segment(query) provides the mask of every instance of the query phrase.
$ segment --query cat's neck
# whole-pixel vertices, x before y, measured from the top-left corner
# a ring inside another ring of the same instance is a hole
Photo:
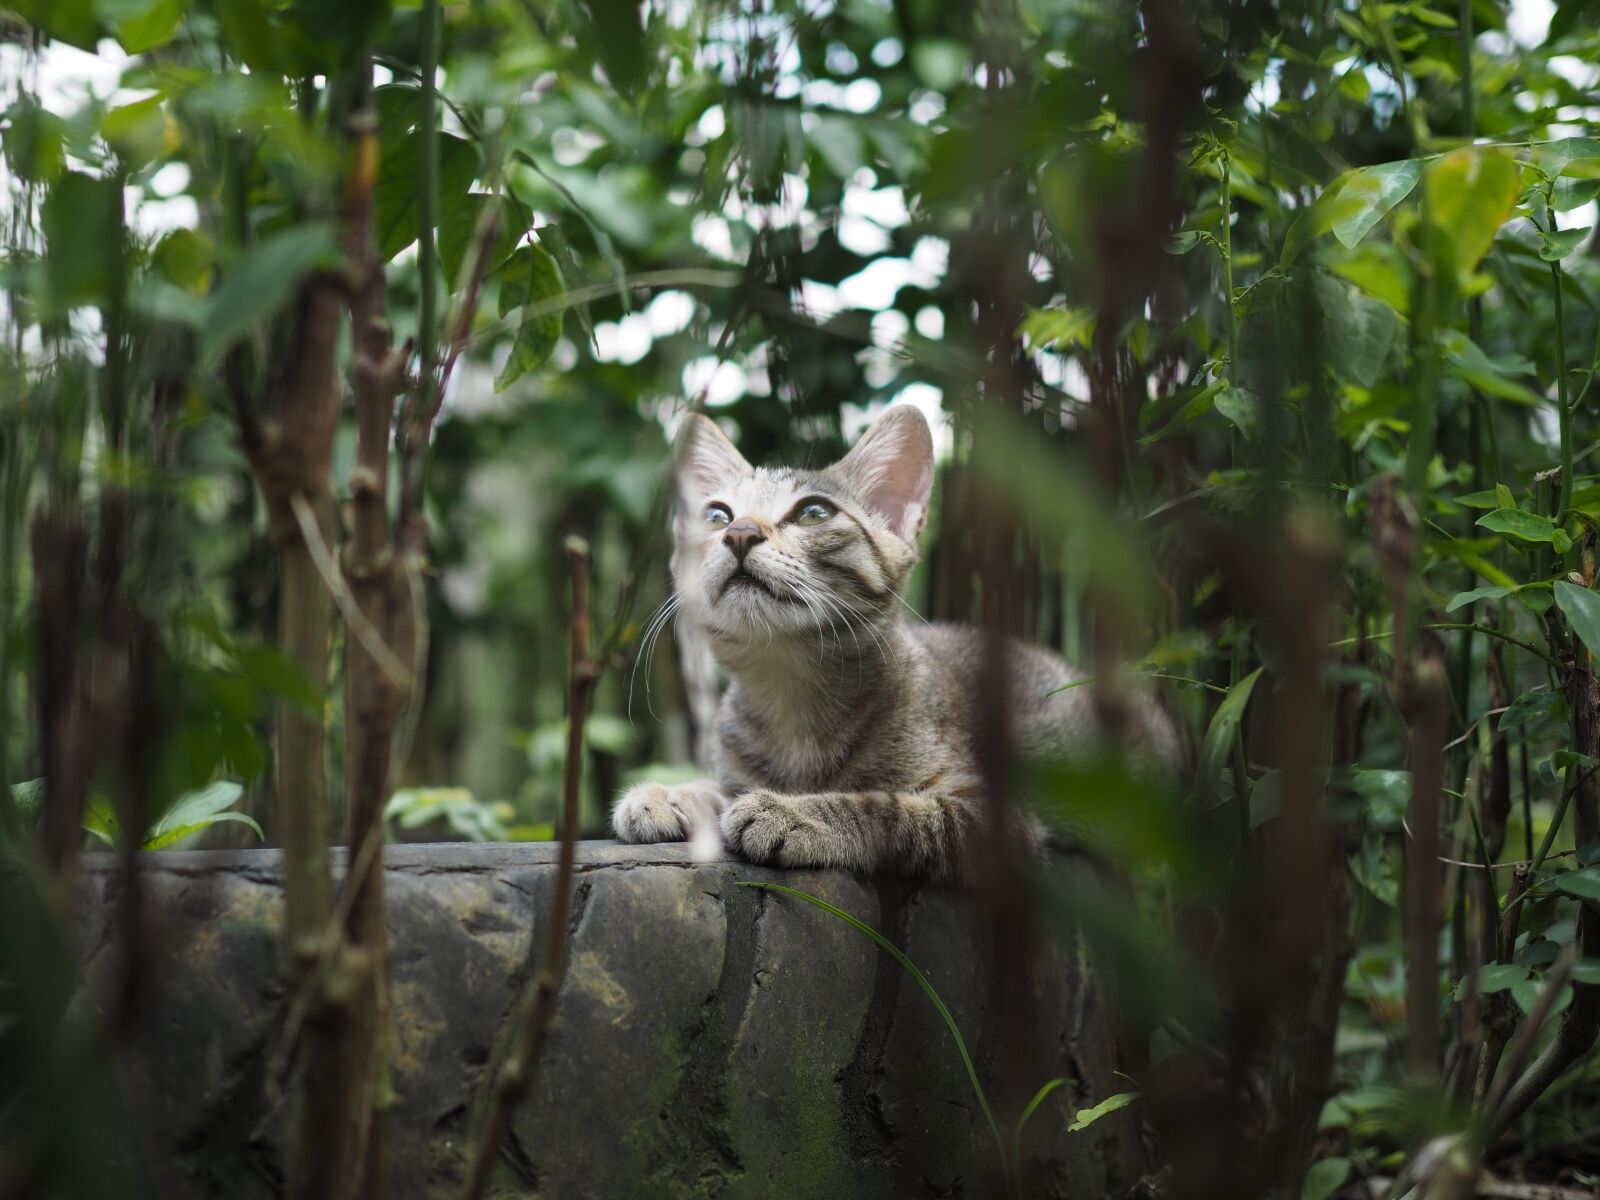
[[[900,622],[891,621],[872,629],[833,631],[805,636],[764,638],[717,646],[717,655],[732,677],[736,701],[771,734],[814,745],[823,754],[832,740],[852,738],[863,714],[895,691],[898,667],[907,658],[909,638]]]

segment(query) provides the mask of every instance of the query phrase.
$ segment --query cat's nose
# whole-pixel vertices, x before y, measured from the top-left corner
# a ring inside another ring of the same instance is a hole
[[[740,519],[729,526],[724,533],[723,542],[730,550],[741,564],[755,546],[766,540],[766,536],[754,521],[746,519]]]

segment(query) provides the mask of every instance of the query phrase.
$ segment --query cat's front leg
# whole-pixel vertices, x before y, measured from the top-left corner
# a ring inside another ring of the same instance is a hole
[[[942,883],[969,880],[973,841],[979,834],[977,803],[970,797],[928,792],[886,792],[783,794],[760,789],[737,797],[722,815],[721,826],[729,847],[752,862],[783,867],[835,867],[863,873],[881,872],[925,877]]]
[[[728,794],[713,780],[698,780],[673,786],[643,782],[627,790],[612,811],[612,826],[618,838],[627,843],[653,843],[690,840],[700,830],[715,830],[718,817],[728,805]]]

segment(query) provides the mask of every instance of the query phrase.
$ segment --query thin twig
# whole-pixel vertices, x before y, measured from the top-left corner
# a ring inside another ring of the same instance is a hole
[[[410,687],[413,674],[385,642],[360,609],[347,587],[337,563],[322,537],[308,501],[299,492],[290,496],[290,504],[311,559],[351,632],[379,665],[391,682],[402,687]]]
[[[547,927],[543,964],[514,1012],[511,1048],[489,1078],[488,1108],[475,1145],[464,1196],[469,1200],[479,1200],[484,1195],[516,1107],[529,1090],[537,1072],[552,1025],[567,958],[567,940],[573,896],[585,723],[592,691],[599,674],[599,665],[590,657],[590,622],[588,607],[590,550],[582,538],[569,537],[566,542],[572,583],[570,712],[563,782],[563,820],[557,872]]]

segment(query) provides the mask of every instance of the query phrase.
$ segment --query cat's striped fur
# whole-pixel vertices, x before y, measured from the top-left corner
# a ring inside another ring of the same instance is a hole
[[[975,744],[981,722],[975,708],[985,640],[976,629],[903,620],[900,595],[916,558],[934,474],[931,435],[918,409],[897,405],[886,412],[842,461],[822,471],[752,468],[712,422],[696,415],[682,445],[673,571],[683,619],[698,624],[732,679],[718,714],[715,778],[682,785],[639,784],[625,793],[612,814],[617,835],[629,843],[683,840],[716,824],[730,847],[755,862],[911,874],[955,882],[969,880],[984,813]],[[1045,696],[1080,676],[1058,657],[1038,647],[1008,643],[1012,733],[1022,754],[1067,754],[1095,738],[1095,719],[1087,687]],[[1156,708],[1140,705],[1133,715],[1134,734],[1159,757],[1171,757],[1174,736]]]

